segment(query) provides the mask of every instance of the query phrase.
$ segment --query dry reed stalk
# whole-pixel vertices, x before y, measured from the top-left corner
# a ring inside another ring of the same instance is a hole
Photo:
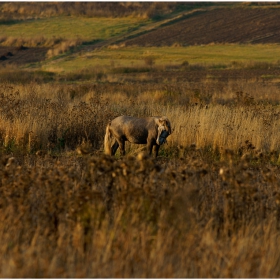
[[[195,106],[190,108],[185,112],[181,108],[172,109],[168,109],[166,113],[175,125],[175,131],[170,137],[171,145],[181,145],[186,147],[194,143],[200,148],[211,146],[214,148],[238,150],[246,140],[252,142],[257,149],[270,151],[279,149],[279,145],[274,141],[279,137],[277,128],[279,124],[278,110],[267,113],[260,108],[250,108],[246,107],[228,108],[220,105],[214,106],[210,105],[206,107]],[[268,118],[269,122],[263,121]]]

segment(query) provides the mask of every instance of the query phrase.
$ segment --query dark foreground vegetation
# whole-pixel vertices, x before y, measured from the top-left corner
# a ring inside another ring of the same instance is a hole
[[[63,84],[26,81],[22,83],[3,82],[0,95],[0,235],[1,277],[103,277],[173,277],[197,278],[216,277],[279,277],[280,210],[279,149],[278,143],[279,101],[276,85],[268,80],[226,81],[211,80],[178,84],[175,80],[168,85],[148,82],[137,85],[137,93],[133,83],[81,84]],[[114,117],[123,114],[139,116],[167,114],[175,130],[161,150],[160,157],[156,159],[148,158],[138,146],[131,146],[125,158],[103,156],[103,139],[107,122]]]
[[[141,154],[136,157],[131,156],[118,160],[102,155],[77,157],[29,155],[22,157],[1,156],[0,171],[1,178],[0,195],[1,277],[93,277],[165,277],[205,278],[210,277],[280,277],[279,264],[280,256],[278,248],[280,233],[279,223],[280,211],[279,205],[280,195],[279,167],[271,164],[269,157],[257,164],[253,164],[250,159],[234,160],[233,151],[228,151],[223,161],[215,162],[208,162],[195,147],[191,146],[178,158],[152,160]]]

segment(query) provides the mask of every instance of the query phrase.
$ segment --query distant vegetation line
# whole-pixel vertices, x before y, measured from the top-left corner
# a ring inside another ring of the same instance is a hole
[[[0,3],[0,21],[7,21],[32,18],[66,15],[71,16],[100,17],[117,17],[136,16],[148,18],[158,17],[179,10],[190,9],[199,6],[211,5],[211,3],[200,3],[190,2],[186,3],[170,2],[51,2],[47,3],[29,2],[12,2],[8,3]]]
[[[261,6],[278,6],[280,2],[244,2],[246,3],[239,2],[235,3],[229,2],[2,2],[0,5],[0,23],[11,22],[14,20],[21,20],[65,15],[70,16],[97,17],[121,17],[134,16],[157,19],[174,12],[194,9],[194,8],[210,6],[239,6],[239,5],[248,7]]]

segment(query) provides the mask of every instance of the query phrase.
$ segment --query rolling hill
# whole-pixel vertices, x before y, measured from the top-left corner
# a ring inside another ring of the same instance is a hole
[[[129,46],[148,47],[171,46],[186,46],[216,44],[257,44],[280,43],[280,10],[279,5],[265,6],[259,6],[241,5],[241,3],[232,5],[207,5],[191,9],[186,9],[174,11],[159,18],[151,20],[139,19],[138,25],[131,25],[132,16],[119,19],[108,17],[108,27],[102,29],[102,33],[96,29],[94,38],[83,36],[83,30],[87,28],[89,34],[98,24],[99,18],[92,18],[92,23],[90,18],[85,18],[87,22],[87,27],[73,29],[73,37],[77,37],[80,40],[81,44],[69,49],[65,56],[75,53],[87,52],[109,46]],[[35,46],[24,45],[25,50],[18,50],[19,46],[3,44],[2,41],[12,35],[12,41],[16,41],[10,31],[20,30],[21,34],[17,39],[24,40],[28,36],[24,36],[25,30],[21,28],[28,26],[29,37],[32,36],[32,30],[34,30],[34,38],[38,41],[38,25],[42,19],[23,19],[11,23],[3,22],[1,23],[6,33],[1,35],[0,42],[0,64],[5,65],[10,63],[21,65],[45,61],[49,47],[39,43]],[[48,26],[58,26],[59,18],[61,17],[60,27],[62,31],[64,24],[68,26],[70,22],[79,18],[69,16],[68,18],[63,15],[59,15],[43,20],[48,22]],[[61,40],[69,37],[69,31],[65,36],[61,33]],[[121,26],[120,31],[114,30],[114,26]],[[108,28],[113,31],[105,33]],[[12,56],[7,56],[8,53],[12,53]],[[116,24],[119,20],[121,25]],[[45,41],[49,39],[44,38]]]

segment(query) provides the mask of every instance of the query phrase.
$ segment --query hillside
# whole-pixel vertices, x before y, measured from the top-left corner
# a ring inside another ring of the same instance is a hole
[[[250,9],[242,8],[224,9],[216,9],[208,11],[199,11],[187,18],[166,26],[161,27],[148,33],[126,41],[126,45],[151,46],[170,46],[174,44],[189,45],[201,44],[220,43],[280,43],[280,9]]]
[[[61,16],[65,15],[70,16],[95,17],[125,17],[129,16],[148,17],[154,17],[160,14],[163,15],[175,11],[179,8],[189,8],[200,5],[196,3],[182,3],[182,4],[174,2],[127,2],[47,2],[4,2],[0,4],[0,21],[6,21],[10,22],[14,20],[21,20],[42,18],[46,18],[52,16]]]
[[[11,14],[11,22],[4,21],[0,22],[2,33],[0,37],[0,66],[9,64],[18,65],[34,64],[55,57],[59,57],[63,54],[64,58],[70,55],[83,53],[110,46],[116,47],[133,46],[145,47],[174,46],[184,46],[233,43],[238,44],[255,44],[280,43],[280,10],[279,5],[275,5],[262,7],[245,5],[240,4],[224,5],[185,6],[180,9],[176,6],[164,5],[160,8],[166,12],[160,17],[152,19],[144,19],[133,15],[132,10],[136,9],[135,5],[126,5],[124,10],[131,10],[130,16],[117,18],[107,17],[90,17],[86,15],[65,16],[65,11],[71,12],[74,6],[70,5],[64,7],[61,12],[57,7],[57,16],[41,17],[30,19],[26,18],[12,21],[16,8],[19,4],[5,6],[4,4],[0,7],[6,7],[5,15]],[[144,11],[154,9],[157,5],[140,7]],[[29,6],[26,4],[21,11],[23,16],[27,17],[26,10]],[[59,25],[59,33],[53,33],[58,27]],[[82,4],[79,11],[83,11],[84,7]],[[24,51],[18,48],[24,45]],[[108,6],[106,12],[112,8]],[[170,13],[167,12],[170,7]],[[42,8],[39,4],[38,8]]]

